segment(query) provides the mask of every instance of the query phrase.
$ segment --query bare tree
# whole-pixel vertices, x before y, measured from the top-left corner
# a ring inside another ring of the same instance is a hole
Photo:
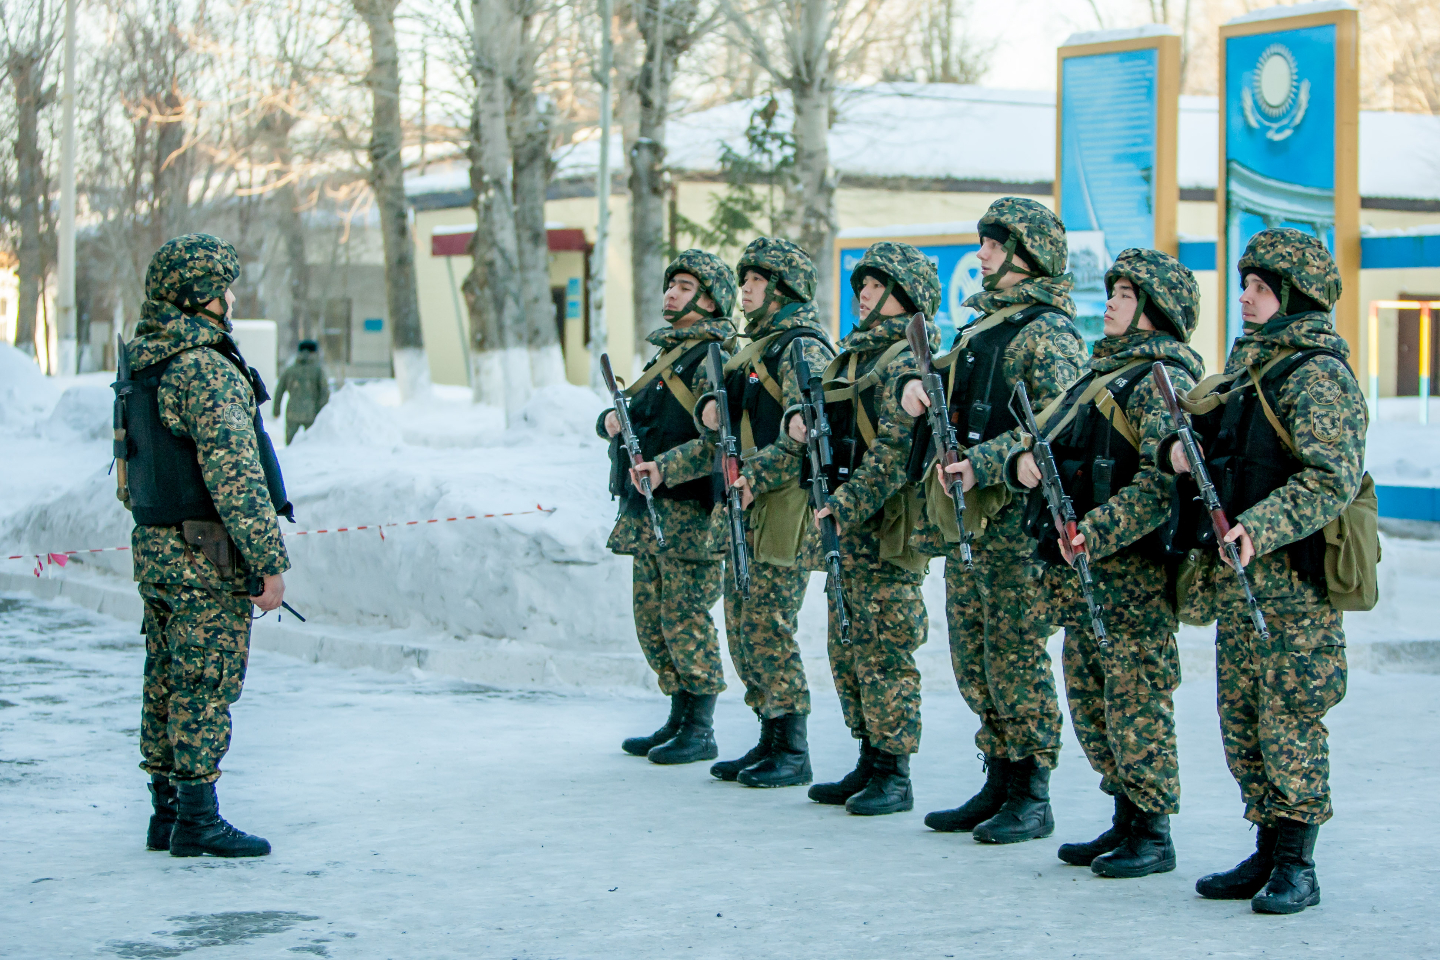
[[[1373,0],[1362,7],[1366,29],[1362,35],[1362,43],[1371,48],[1365,57],[1374,67],[1367,89],[1382,88],[1388,92],[1388,109],[1417,111],[1440,115],[1440,0]]]
[[[380,216],[384,253],[388,311],[391,326],[394,370],[402,397],[413,397],[428,388],[429,376],[420,321],[415,269],[415,248],[408,219],[403,179],[403,131],[400,96],[400,52],[395,29],[395,11],[399,0],[351,0],[357,14],[364,20],[370,37],[370,69],[366,78],[372,97],[372,119],[369,150],[370,182]]]
[[[47,232],[53,238],[53,211],[48,209],[50,191],[41,140],[41,112],[55,100],[56,90],[49,70],[61,36],[60,4],[47,8],[45,0],[35,0],[13,7],[0,4],[0,53],[13,91],[16,125],[13,149],[15,160],[14,208],[18,229],[17,257],[19,289],[15,343],[22,351],[35,356],[36,319],[49,264],[54,256],[47,256]]]

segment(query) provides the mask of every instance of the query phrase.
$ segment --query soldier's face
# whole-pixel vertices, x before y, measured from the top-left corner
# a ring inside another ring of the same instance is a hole
[[[747,313],[757,310],[763,302],[768,283],[768,279],[758,272],[753,270],[746,270],[740,292],[740,297],[742,310]],[[776,305],[772,304],[769,312],[773,313]]]
[[[1257,274],[1250,274],[1245,277],[1245,286],[1239,299],[1243,321],[1247,323],[1262,324],[1277,315],[1280,307],[1278,296]]]
[[[878,301],[885,293],[886,286],[872,276],[866,276],[863,281],[857,298],[862,316],[869,316]],[[879,307],[878,316],[884,317],[897,316],[904,312],[903,308],[892,293]]]
[[[677,273],[672,278],[664,296],[664,309],[668,312],[681,309],[691,302],[700,287],[699,281],[692,275],[684,273]],[[671,322],[673,326],[683,328],[692,325],[703,317],[693,309]],[[716,303],[708,296],[702,296],[696,304],[699,308],[714,313]]]
[[[988,237],[982,239],[981,246],[977,254],[983,276],[988,276],[997,272],[1003,264],[1006,258],[1005,246],[992,238]],[[1009,289],[1025,278],[1023,274],[1011,270],[1001,277],[998,283],[998,289]],[[1026,273],[1030,272],[1030,266],[1019,253],[1010,258],[1012,266]]]
[[[1115,283],[1104,314],[1103,328],[1105,336],[1110,337],[1120,336],[1127,332],[1139,305],[1137,292],[1130,280],[1120,277]],[[1142,330],[1155,330],[1153,324],[1143,314],[1139,320],[1138,328]]]

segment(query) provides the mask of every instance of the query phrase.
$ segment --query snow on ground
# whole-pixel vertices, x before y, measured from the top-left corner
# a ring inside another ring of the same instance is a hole
[[[666,705],[657,695],[507,691],[423,674],[397,675],[308,664],[262,651],[253,655],[220,790],[223,814],[274,844],[273,856],[249,861],[178,860],[142,849],[148,804],[136,746],[143,648],[133,626],[59,603],[0,596],[0,953],[14,957],[393,958],[965,958],[1432,957],[1440,954],[1440,934],[1432,920],[1440,846],[1431,822],[1440,773],[1440,676],[1355,673],[1347,699],[1329,715],[1337,818],[1322,829],[1316,855],[1325,900],[1296,918],[1254,916],[1246,903],[1206,902],[1192,893],[1196,877],[1239,861],[1254,845],[1219,746],[1212,680],[1190,676],[1177,694],[1183,810],[1173,821],[1180,866],[1172,873],[1136,881],[1105,881],[1055,859],[1058,843],[1091,837],[1107,825],[1108,803],[1069,733],[1051,786],[1058,828],[1054,838],[998,848],[923,828],[923,814],[967,797],[982,776],[970,740],[975,723],[952,684],[926,690],[923,751],[914,759],[915,812],[862,819],[808,802],[802,789],[758,791],[711,780],[704,764],[666,769],[620,753],[619,741],[658,725]],[[851,767],[855,756],[828,679],[811,671],[816,709],[810,726],[816,773],[832,779]],[[716,729],[723,756],[736,755],[751,744],[756,723],[733,692],[720,698]]]

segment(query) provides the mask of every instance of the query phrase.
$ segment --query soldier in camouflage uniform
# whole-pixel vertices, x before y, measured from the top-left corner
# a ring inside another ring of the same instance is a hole
[[[940,284],[934,267],[920,251],[906,243],[882,242],[869,247],[851,276],[860,315],[854,329],[838,344],[841,351],[824,374],[836,469],[829,503],[817,516],[833,515],[839,525],[844,591],[850,619],[849,637],[841,637],[836,610],[830,609],[828,654],[846,725],[861,745],[857,767],[838,782],[815,784],[808,795],[819,803],[842,804],[853,815],[882,815],[914,808],[908,758],[919,749],[921,683],[913,652],[927,639],[928,620],[920,588],[929,560],[916,547],[915,532],[923,513],[922,496],[907,471],[913,418],[899,406],[899,384],[918,370],[904,333],[913,312],[922,311],[932,317],[940,301]],[[938,328],[928,325],[932,347],[938,346]]]
[[[1007,844],[1051,835],[1054,823],[1048,793],[1049,773],[1057,765],[1063,725],[1046,643],[1051,628],[1036,613],[1039,570],[1032,543],[1022,529],[1022,507],[1012,502],[1002,476],[1005,459],[1020,436],[1009,403],[1016,382],[1023,380],[1037,410],[1064,393],[1085,364],[1084,342],[1073,323],[1072,276],[1065,271],[1068,253],[1064,224],[1042,204],[1021,197],[994,201],[979,224],[984,289],[964,303],[981,314],[961,330],[951,351],[934,363],[948,384],[951,411],[966,458],[948,469],[961,476],[974,523],[973,574],[961,564],[952,510],[930,510],[949,544],[945,567],[948,623],[952,662],[960,692],[982,722],[975,738],[987,776],[981,791],[958,808],[928,813],[925,823],[936,831],[972,831],[976,840]],[[918,416],[929,402],[918,381],[904,385],[905,410]],[[936,477],[928,480],[931,504],[943,486]]]
[[[136,336],[125,348],[132,376],[116,384],[126,409],[128,486],[122,493],[137,522],[132,537],[134,573],[145,608],[146,655],[141,728],[142,768],[150,774],[154,808],[147,844],[177,856],[259,856],[271,851],[266,840],[239,832],[219,816],[215,785],[231,736],[230,706],[240,698],[248,659],[252,602],[268,612],[281,604],[288,561],[270,488],[278,476],[268,438],[256,426],[264,393],[229,336],[229,286],[239,274],[239,260],[231,244],[208,235],[185,235],[165,243],[153,257],[146,275],[146,298]],[[221,541],[220,565],[188,533],[206,527]],[[256,597],[246,583],[254,577],[264,586]]]
[[[715,764],[710,771],[716,778],[757,788],[808,784],[812,778],[807,735],[810,694],[795,632],[809,577],[804,544],[813,531],[807,490],[799,485],[806,446],[781,429],[784,411],[799,404],[801,396],[790,347],[797,340],[811,370],[821,372],[835,354],[813,301],[818,274],[807,253],[785,239],[758,238],[747,246],[737,266],[750,343],[725,365],[726,383],[733,428],[737,431],[743,464],[738,485],[748,510],[748,542],[752,559],[749,601],[738,596],[731,577],[725,577],[727,635],[732,661],[746,688],[745,700],[762,724],[759,743],[740,758]],[[676,473],[682,461],[708,476],[711,470],[720,421],[713,401],[702,401],[700,449],[672,451],[671,482],[692,479]]]
[[[619,422],[612,408],[597,419],[597,434],[612,441],[612,493],[622,498],[619,516],[607,546],[615,553],[633,557],[633,608],[639,642],[663,692],[671,698],[670,718],[651,735],[629,738],[621,745],[625,751],[661,764],[689,763],[718,757],[712,719],[718,695],[725,687],[717,634],[709,611],[721,597],[723,569],[723,530],[714,513],[715,497],[711,479],[670,480],[676,475],[697,476],[687,461],[676,462],[679,447],[690,452],[698,435],[692,416],[696,398],[704,392],[703,363],[709,343],[726,340],[735,333],[730,317],[736,298],[736,284],[729,266],[712,254],[687,249],[665,269],[664,316],[669,325],[646,337],[659,349],[627,393],[630,417],[646,461],[639,467],[651,477],[656,513],[667,544],[662,550],[655,539],[644,500],[627,471],[630,462],[618,436]]]
[[[1150,367],[1161,361],[1179,393],[1189,389],[1203,374],[1203,360],[1186,344],[1197,323],[1199,289],[1192,272],[1169,255],[1154,250],[1128,249],[1118,256],[1105,278],[1109,300],[1104,318],[1104,338],[1096,344],[1087,373],[1036,419],[1060,467],[1062,483],[1081,519],[1074,542],[1062,547],[1042,492],[1034,455],[1018,446],[1006,466],[1007,484],[1027,500],[1027,532],[1039,539],[1039,556],[1045,564],[1042,581],[1043,620],[1065,628],[1063,661],[1070,712],[1075,732],[1093,768],[1102,775],[1101,789],[1114,798],[1113,826],[1094,841],[1061,845],[1059,858],[1105,877],[1137,877],[1175,869],[1168,815],[1178,813],[1180,788],[1172,695],[1180,680],[1172,581],[1176,565],[1170,521],[1174,505],[1173,480],[1154,465],[1155,446],[1174,429]],[[1067,564],[1073,545],[1086,547],[1109,640],[1098,643],[1075,575]]]
[[[1227,539],[1237,543],[1271,636],[1264,641],[1251,625],[1236,577],[1219,561],[1202,573],[1195,586],[1219,614],[1217,634],[1218,701],[1227,762],[1246,803],[1246,818],[1258,826],[1256,853],[1233,869],[1202,878],[1195,887],[1202,897],[1251,900],[1256,912],[1293,913],[1320,902],[1313,852],[1319,826],[1332,816],[1325,714],[1344,697],[1347,675],[1342,614],[1331,605],[1326,585],[1324,528],[1344,510],[1360,489],[1368,415],[1366,402],[1348,363],[1348,344],[1335,330],[1329,314],[1342,291],[1338,268],[1322,241],[1294,229],[1266,229],[1252,238],[1239,262],[1244,333],[1231,347],[1224,374],[1200,385],[1190,396],[1198,405],[1195,426],[1232,528]],[[1176,470],[1189,470],[1180,445],[1167,442],[1157,456]],[[1209,412],[1205,398],[1225,398]]]
[[[315,340],[300,340],[295,361],[282,373],[274,395],[272,416],[279,417],[283,397],[289,393],[289,403],[285,407],[286,441],[287,446],[301,428],[310,428],[318,414],[328,402],[330,394],[328,380],[318,357],[318,345]]]

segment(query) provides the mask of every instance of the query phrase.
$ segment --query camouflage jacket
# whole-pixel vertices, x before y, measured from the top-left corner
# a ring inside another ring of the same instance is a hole
[[[879,559],[879,516],[885,503],[909,484],[907,472],[914,419],[900,406],[900,385],[919,374],[916,360],[907,345],[881,372],[875,391],[877,420],[875,443],[869,447],[850,479],[829,496],[829,507],[840,525],[847,554]],[[851,353],[860,357],[855,376],[860,378],[870,372],[882,353],[897,341],[904,341],[909,314],[883,318],[870,329],[855,329],[838,343],[840,369],[845,370]],[[930,325],[932,348],[938,345],[938,329]]]
[[[1275,414],[1293,438],[1302,467],[1286,484],[1231,521],[1244,525],[1253,542],[1257,555],[1265,555],[1322,529],[1342,512],[1358,491],[1362,474],[1369,411],[1356,377],[1345,362],[1323,354],[1307,361],[1279,386]],[[1260,368],[1283,350],[1324,349],[1348,359],[1349,345],[1336,332],[1328,316],[1317,312],[1276,319],[1234,342],[1226,364],[1226,375],[1241,374],[1247,367]]]
[[[719,510],[706,508],[702,502],[671,500],[657,497],[653,500],[659,522],[667,543],[665,556],[694,560],[718,560],[725,547],[727,533]],[[622,498],[618,518],[606,545],[612,552],[623,555],[659,552],[646,510],[625,509],[631,498]],[[734,326],[728,318],[697,322],[683,330],[667,326],[651,333],[646,339],[659,348],[644,369],[649,369],[662,354],[685,341],[726,340],[734,336]],[[673,475],[693,471],[692,460],[701,456],[694,449],[696,442],[690,441],[656,456],[664,477],[668,482]],[[689,387],[696,397],[710,388],[701,363]],[[609,440],[603,421],[611,409],[602,412],[597,422],[597,435]],[[690,479],[705,475],[711,469],[708,459],[704,471],[689,474]],[[676,452],[688,449],[684,460],[676,467]]]
[[[1079,532],[1085,536],[1087,549],[1096,560],[1104,558],[1140,540],[1167,519],[1172,507],[1173,479],[1155,465],[1156,448],[1174,429],[1167,409],[1147,365],[1130,374],[1141,378],[1131,393],[1123,413],[1140,439],[1140,468],[1133,481],[1115,493],[1108,501],[1087,512],[1078,525]],[[1098,374],[1110,373],[1137,359],[1174,361],[1181,369],[1167,364],[1167,370],[1178,394],[1186,393],[1203,375],[1203,360],[1192,348],[1168,335],[1148,330],[1099,340],[1089,367]]]
[[[257,403],[251,386],[237,368],[216,350],[205,348],[226,338],[226,333],[202,317],[187,315],[168,303],[146,300],[136,338],[126,347],[131,368],[137,370],[173,356],[157,390],[161,422],[175,434],[195,441],[205,484],[241,558],[237,579],[252,573],[262,576],[283,573],[290,565],[259,459],[253,423]],[[230,589],[235,582],[221,580],[212,562],[188,548],[178,527],[137,525],[131,537],[135,581]]]
[[[1064,393],[1080,375],[1086,362],[1084,342],[1073,323],[1074,305],[1069,296],[1071,281],[1067,274],[1057,278],[1031,277],[1006,290],[982,291],[969,298],[964,305],[981,312],[973,323],[1007,306],[1023,303],[1047,304],[1056,308],[1028,323],[1006,348],[1001,373],[1008,387],[1023,379],[1033,407],[1037,412]],[[976,487],[987,487],[1004,482],[1005,461],[1011,449],[1019,442],[1021,432],[1018,428],[966,449],[965,456],[974,468]]]
[[[750,483],[753,494],[762,494],[799,480],[803,461],[807,453],[806,445],[789,438],[783,426],[776,441],[745,460],[742,473]],[[718,433],[705,428],[697,416],[697,425],[701,431],[701,437],[666,454],[662,466],[668,482],[683,482],[711,473]],[[788,305],[773,316],[747,326],[746,335],[751,341],[796,328],[808,327],[824,332],[826,328],[812,303]],[[787,348],[777,359],[777,377],[782,393],[782,409],[788,409],[801,403],[801,389]],[[799,340],[804,357],[815,375],[821,375],[833,357],[823,341],[805,336]],[[703,368],[701,374],[705,392],[713,388]],[[732,426],[739,431],[738,422]]]
[[[274,417],[279,415],[283,396],[288,392],[290,397],[284,413],[288,423],[312,424],[319,412],[328,402],[330,393],[328,381],[322,365],[314,354],[302,352],[282,374],[274,393],[272,408]]]

